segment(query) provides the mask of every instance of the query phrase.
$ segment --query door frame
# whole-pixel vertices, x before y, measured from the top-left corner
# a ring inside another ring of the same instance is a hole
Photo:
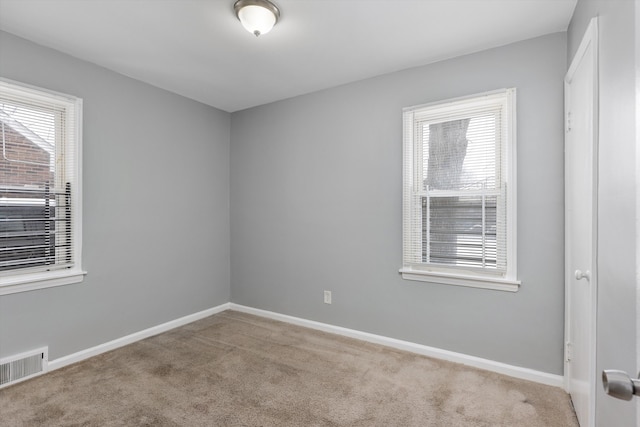
[[[636,240],[635,244],[636,254],[636,350],[636,369],[634,373],[638,373],[638,377],[640,377],[640,237],[638,234],[640,231],[640,39],[638,30],[640,27],[640,0],[636,0],[636,54],[636,87],[635,91],[636,95],[635,104],[636,112],[635,116],[636,128],[636,134],[635,138],[636,144],[636,163],[635,167],[636,175],[635,181],[636,213]],[[636,427],[640,427],[640,397],[634,398],[636,409]]]
[[[589,326],[590,330],[589,354],[588,354],[590,370],[589,375],[589,413],[587,425],[582,427],[595,427],[597,374],[596,367],[597,315],[598,283],[598,259],[597,255],[598,231],[597,223],[598,217],[598,147],[599,131],[598,64],[598,18],[594,17],[590,22],[564,79],[565,97],[565,136],[570,124],[570,118],[568,114],[570,110],[568,93],[570,84],[578,66],[588,49],[592,49],[592,61],[593,75],[591,127],[593,144],[592,149],[592,211],[592,244],[591,263],[592,269],[590,281],[590,310],[591,317]],[[569,255],[571,251],[571,242],[565,217],[565,296],[564,385],[566,391],[570,394],[571,388],[570,380],[571,366],[569,359],[572,355],[570,344],[572,337],[569,320],[572,313],[570,289],[570,281],[575,279],[569,263]],[[566,175],[566,158],[565,161],[565,183],[568,181]],[[565,184],[565,206],[566,206],[566,193],[568,189]]]
[[[636,254],[636,364],[636,372],[640,372],[640,238],[638,234],[640,231],[640,132],[640,30],[640,0],[635,0],[635,14],[634,18],[635,30],[635,49],[634,53],[635,57],[635,125],[636,158],[635,171],[636,223],[636,240],[635,244]],[[636,427],[640,427],[640,398],[635,398],[636,414]]]

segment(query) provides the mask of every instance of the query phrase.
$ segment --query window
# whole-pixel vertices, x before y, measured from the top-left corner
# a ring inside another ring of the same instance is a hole
[[[516,278],[515,237],[515,88],[450,101],[404,109],[403,246],[403,267],[400,271],[405,279],[514,291],[519,287]]]
[[[0,295],[78,282],[84,277],[80,265],[80,193],[80,178],[81,100],[76,98],[26,86],[0,79],[0,142],[2,149],[0,160]]]

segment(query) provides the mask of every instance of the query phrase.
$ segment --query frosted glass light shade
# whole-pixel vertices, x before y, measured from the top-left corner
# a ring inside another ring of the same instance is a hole
[[[257,36],[268,33],[273,27],[277,21],[279,16],[279,10],[274,4],[266,0],[238,0],[234,6],[238,18],[245,29],[251,33]]]

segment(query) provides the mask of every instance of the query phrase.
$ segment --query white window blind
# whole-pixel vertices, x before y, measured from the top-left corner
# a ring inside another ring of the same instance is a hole
[[[516,195],[509,188],[515,177],[511,176],[514,165],[513,150],[513,106],[514,88],[453,101],[404,109],[403,268],[411,270],[457,272],[464,274],[485,274],[507,277],[515,271],[514,256],[515,229],[510,227],[515,221],[512,199]]]
[[[79,204],[79,144],[81,100],[0,80],[0,141],[2,152],[0,160],[0,287],[7,283],[16,283],[8,278],[58,270],[79,268]]]

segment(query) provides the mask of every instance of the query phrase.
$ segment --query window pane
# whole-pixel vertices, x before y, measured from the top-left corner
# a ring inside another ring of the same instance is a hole
[[[31,203],[32,198],[28,201],[15,198],[3,201],[0,207],[0,251],[0,271],[21,268],[27,268],[54,263],[53,257],[55,253],[55,241],[53,237],[55,232],[55,222],[51,219],[55,217],[54,207],[45,210],[44,203]]]
[[[496,268],[497,254],[496,241],[497,219],[497,196],[466,196],[462,197],[423,197],[423,262],[460,266]]]
[[[0,104],[0,136],[2,144],[2,158],[0,162],[0,183],[4,186],[26,186],[43,188],[47,185],[53,186],[54,179],[56,134],[55,115],[52,111],[45,111],[5,102]]]
[[[496,187],[496,163],[497,159],[496,138],[497,114],[484,114],[468,118],[434,123],[422,123],[423,159],[423,180],[425,187],[434,190],[492,189]]]

